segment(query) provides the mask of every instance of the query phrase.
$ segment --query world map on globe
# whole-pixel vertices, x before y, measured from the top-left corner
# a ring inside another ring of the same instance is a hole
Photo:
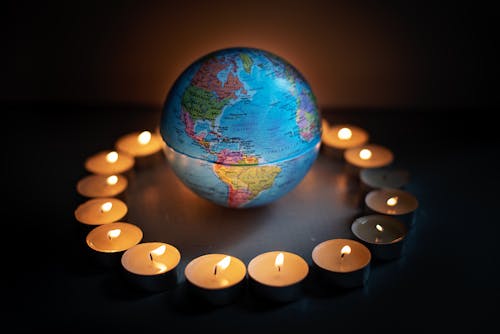
[[[316,159],[321,141],[321,119],[314,95],[309,85],[301,74],[285,60],[267,51],[251,48],[230,48],[213,52],[192,63],[179,77],[169,91],[161,116],[160,130],[167,147],[165,151],[168,161],[175,173],[185,185],[201,197],[223,206],[239,208],[263,205],[280,198],[298,185]]]

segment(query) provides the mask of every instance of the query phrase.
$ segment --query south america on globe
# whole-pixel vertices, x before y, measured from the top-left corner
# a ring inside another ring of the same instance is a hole
[[[166,144],[165,153],[170,166],[179,179],[196,194],[219,205],[235,208],[255,207],[267,204],[278,199],[296,187],[304,177],[317,157],[321,141],[321,118],[314,94],[303,76],[290,64],[278,56],[263,50],[252,48],[229,48],[213,52],[197,60],[184,70],[170,89],[161,114],[160,131]]]

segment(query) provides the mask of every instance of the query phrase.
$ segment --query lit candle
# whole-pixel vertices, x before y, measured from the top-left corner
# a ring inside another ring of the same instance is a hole
[[[407,229],[403,222],[389,216],[381,215],[369,215],[356,219],[351,226],[351,230],[356,237],[367,245],[375,258],[383,260],[388,260],[397,258],[401,256],[403,245],[403,241],[407,233]]]
[[[319,244],[313,249],[312,258],[320,278],[325,283],[340,287],[351,288],[364,285],[368,279],[370,268],[371,254],[368,248],[361,243],[354,240],[346,239],[330,239]]]
[[[394,158],[393,153],[388,149],[382,146],[373,144],[369,144],[361,146],[347,149],[344,153],[344,157],[347,162],[353,166],[360,168],[374,168],[383,167],[391,164]]]
[[[127,187],[128,183],[127,179],[121,175],[109,175],[111,176],[94,174],[93,175],[89,175],[81,179],[77,184],[77,192],[81,195],[85,197],[95,198],[98,197],[113,197],[122,194]]]
[[[243,280],[246,275],[246,269],[244,263],[237,258],[223,254],[207,254],[196,258],[189,262],[185,269],[185,276],[192,292],[201,299],[211,304],[218,305],[226,304],[231,302],[240,294]]]
[[[133,157],[125,153],[119,153],[115,151],[102,151],[88,158],[85,162],[85,169],[90,172],[95,174],[110,175],[124,173],[130,171],[133,167],[135,162]]]
[[[94,198],[86,201],[78,206],[74,213],[76,219],[81,223],[88,226],[107,224],[120,220],[126,215],[128,208],[124,202],[115,198]]]
[[[409,175],[408,171],[402,169],[398,169],[387,167],[383,167],[381,168],[375,168],[365,169],[361,170],[360,174],[360,178],[364,187],[368,190],[383,188],[401,188],[405,186],[409,181]]]
[[[293,253],[281,251],[271,251],[257,256],[251,260],[248,266],[248,273],[251,280],[252,288],[258,295],[267,299],[278,302],[288,302],[297,299],[302,293],[302,283],[309,271],[309,266],[303,258]]]
[[[378,214],[382,214],[392,216],[401,220],[408,224],[412,224],[414,219],[414,213],[418,206],[418,201],[412,194],[404,190],[388,188],[373,190],[368,193],[365,198],[365,202],[368,212],[373,212]]]
[[[126,271],[127,276],[131,282],[135,286],[148,291],[162,291],[174,286],[177,282],[177,267],[181,257],[178,249],[171,245],[159,242],[149,242],[138,244],[126,250],[122,256],[121,261],[122,265]]]
[[[135,158],[137,164],[142,166],[153,161],[153,157],[161,156],[164,143],[162,137],[157,133],[152,133],[149,131],[143,131],[141,132],[136,132],[125,135],[119,138],[116,143],[116,147],[118,151],[127,153]]]
[[[331,153],[337,157],[341,158],[344,151],[347,149],[363,145],[368,142],[369,137],[367,132],[363,129],[359,127],[353,125],[347,124],[341,124],[343,125],[328,126],[323,130],[322,137],[322,141],[325,147],[328,151],[328,153]]]
[[[111,265],[115,265],[120,263],[120,259],[124,251],[132,247],[140,242],[143,236],[143,234],[140,228],[132,224],[121,222],[115,222],[109,224],[97,226],[89,232],[86,238],[86,242],[90,249],[94,251],[93,254],[100,264]]]

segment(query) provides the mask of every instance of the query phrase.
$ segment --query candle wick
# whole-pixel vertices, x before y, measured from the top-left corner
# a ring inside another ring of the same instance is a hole
[[[342,259],[345,255],[345,253],[341,253],[341,257]]]
[[[214,268],[214,275],[218,274],[217,273],[217,264]]]
[[[153,257],[152,253],[149,253],[150,260],[153,261]]]
[[[279,273],[281,268],[280,266],[279,266],[277,266]]]

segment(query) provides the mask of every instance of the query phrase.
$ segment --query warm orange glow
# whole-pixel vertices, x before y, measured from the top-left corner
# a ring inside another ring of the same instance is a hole
[[[118,159],[118,153],[115,151],[111,151],[106,155],[106,159],[108,163],[115,163]]]
[[[339,130],[337,134],[338,138],[342,140],[349,140],[352,136],[352,131],[348,128],[344,127]]]
[[[329,122],[327,120],[323,119],[322,120],[322,128],[323,132],[325,132],[329,130],[330,126],[329,127]]]
[[[118,181],[118,177],[116,175],[112,175],[108,177],[107,176],[106,183],[109,185],[116,185]]]
[[[111,202],[106,202],[102,204],[100,208],[101,213],[105,213],[110,211],[112,209],[112,205],[113,206]]]
[[[163,263],[155,261],[153,261],[153,265],[158,269],[158,272],[165,272],[167,270],[167,266]]]
[[[377,226],[375,226],[378,231],[383,232],[384,229],[381,225],[377,224],[375,225]]]
[[[160,256],[164,254],[166,250],[166,245],[162,245],[158,247],[150,251],[152,252],[149,252],[153,255],[158,256]]]
[[[218,271],[223,270],[224,270],[229,266],[231,259],[231,257],[229,256],[227,256],[222,259],[222,260],[218,262],[214,268],[214,275],[216,275]]]
[[[396,205],[397,205],[398,201],[398,196],[393,196],[395,197],[392,197],[388,199],[387,199],[386,203],[387,205],[392,207]]]
[[[149,143],[151,140],[151,132],[147,131],[144,131],[140,133],[137,139],[138,141],[141,145],[145,145]]]
[[[279,272],[281,268],[281,267],[284,263],[284,254],[280,252],[276,257],[275,261],[275,265],[278,270]]]
[[[118,237],[121,233],[121,229],[114,229],[107,232],[107,234],[108,238],[111,240]]]
[[[351,247],[348,245],[346,245],[342,247],[341,252],[341,257],[345,257],[343,256],[348,255],[351,253]]]
[[[359,157],[363,160],[367,160],[371,158],[372,156],[372,152],[368,149],[362,149],[359,153]]]

